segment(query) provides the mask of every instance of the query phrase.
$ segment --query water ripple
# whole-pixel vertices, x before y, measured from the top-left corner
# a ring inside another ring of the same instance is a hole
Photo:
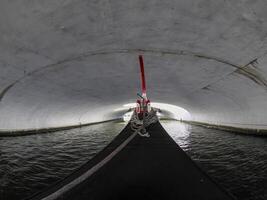
[[[0,145],[0,199],[3,200],[22,199],[34,193],[43,189],[66,176],[91,158],[102,149],[121,131],[125,124],[119,123],[107,123],[65,131],[36,135],[32,135],[20,137],[0,138]]]
[[[125,124],[121,123],[107,123],[60,132],[36,135],[32,135],[20,137],[0,138],[0,199],[3,200],[21,199],[45,188],[55,182],[63,178],[94,156],[102,149],[121,131]],[[173,121],[162,121],[163,126],[172,137],[192,159],[196,161],[209,175],[239,199],[246,200],[267,200],[267,138],[240,135],[188,125]]]
[[[267,200],[267,138],[257,137],[244,135],[240,135],[217,130],[207,129],[195,126],[191,126],[177,122],[171,121],[161,123],[167,131],[192,159],[196,161],[209,175],[240,200]],[[179,135],[185,135],[190,130],[188,137],[179,137]],[[183,146],[186,143],[188,147]]]

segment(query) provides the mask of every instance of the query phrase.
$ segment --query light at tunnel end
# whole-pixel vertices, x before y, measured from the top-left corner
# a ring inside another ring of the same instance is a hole
[[[158,110],[157,114],[159,118],[169,119],[180,120],[190,120],[191,118],[191,114],[185,109],[181,107],[174,105],[171,104],[154,102],[155,103],[151,103],[152,108],[154,108]],[[122,117],[124,121],[129,121],[131,117],[133,112],[133,108],[137,107],[136,106],[136,103],[127,103],[129,104],[125,104],[120,108],[115,109],[114,111],[120,111],[118,110],[124,111]]]

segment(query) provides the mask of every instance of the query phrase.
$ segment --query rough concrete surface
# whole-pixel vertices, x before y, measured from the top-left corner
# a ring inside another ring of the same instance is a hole
[[[0,6],[0,129],[33,129],[71,125],[109,120],[114,109],[135,100],[135,95],[139,88],[138,54],[143,54],[147,76],[148,94],[152,101],[167,103],[183,107],[190,112],[194,121],[208,122],[219,124],[251,124],[255,127],[267,125],[267,65],[267,2],[263,0],[198,0],[177,0],[163,1],[119,0],[115,1],[105,0],[90,1],[84,0],[1,0]]]

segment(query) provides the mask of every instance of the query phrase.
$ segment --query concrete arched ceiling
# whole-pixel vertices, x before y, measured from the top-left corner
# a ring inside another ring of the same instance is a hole
[[[153,1],[121,0],[117,1],[103,0],[92,1],[82,0],[2,0],[0,6],[0,129],[30,129],[62,126],[110,119],[107,113],[124,104],[135,101],[135,95],[139,88],[138,54],[144,54],[147,76],[148,94],[152,101],[170,103],[187,109],[192,115],[194,120],[222,124],[236,124],[236,126],[252,126],[267,125],[267,55],[267,4],[265,0],[220,0],[216,1],[208,0],[192,1],[194,0]]]

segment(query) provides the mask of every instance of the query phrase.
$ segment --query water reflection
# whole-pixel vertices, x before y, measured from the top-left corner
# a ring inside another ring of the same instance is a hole
[[[227,190],[236,196],[239,200],[267,200],[267,138],[263,137],[258,137],[232,133],[195,126],[188,127],[188,125],[173,121],[163,121],[162,124],[164,127],[173,138],[193,160],[199,164],[208,174]],[[188,130],[191,133],[187,133]]]
[[[22,199],[40,190],[41,190],[64,177],[80,166],[91,158],[102,149],[122,130],[125,125],[124,123],[105,123],[107,124],[102,124],[69,130],[61,131],[53,133],[42,134],[19,137],[1,138],[0,143],[0,199],[3,200]]]
[[[53,133],[26,136],[22,137],[0,138],[0,199],[3,200],[21,199],[35,192],[43,189],[51,184],[67,175],[91,158],[103,148],[122,130],[126,123],[108,123]],[[164,120],[160,122],[174,140],[180,145],[191,158],[195,161],[213,178],[229,191],[242,200],[267,200],[267,138],[241,135],[189,125],[175,121]]]
[[[172,120],[161,120],[161,123],[164,128],[168,133],[176,142],[179,146],[185,150],[188,150],[190,147],[190,141],[188,138],[190,135],[191,130],[191,126],[187,124]]]

